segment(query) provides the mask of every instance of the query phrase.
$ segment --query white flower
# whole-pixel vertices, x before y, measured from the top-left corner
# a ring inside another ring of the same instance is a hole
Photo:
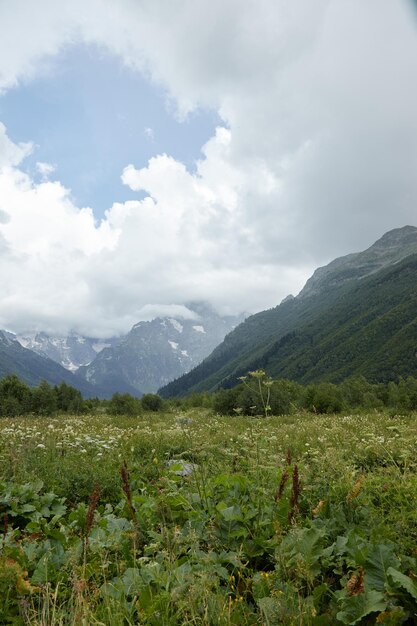
[[[37,449],[38,448],[44,449],[45,447],[45,445],[41,443],[37,445]]]

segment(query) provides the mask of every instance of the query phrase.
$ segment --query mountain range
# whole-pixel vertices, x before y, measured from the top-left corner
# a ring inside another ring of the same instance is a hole
[[[165,398],[233,386],[246,372],[262,368],[272,377],[288,378],[304,383],[324,380],[337,382],[353,374],[361,374],[372,381],[390,381],[402,376],[417,375],[417,227],[407,226],[388,232],[366,250],[336,259],[324,267],[318,268],[297,296],[288,296],[277,307],[247,317],[221,316],[205,302],[188,303],[186,316],[159,317],[150,321],[139,321],[124,337],[99,340],[71,333],[68,337],[55,337],[42,333],[16,335],[0,330],[0,377],[13,372],[28,384],[35,385],[45,379],[53,385],[63,381],[81,390],[84,396],[110,397],[114,392],[128,392],[135,396],[159,390]]]
[[[220,316],[207,303],[195,302],[186,305],[192,315],[191,319],[180,317],[159,317],[151,321],[142,321],[133,326],[131,330],[117,345],[103,349],[90,364],[79,368],[76,375],[91,383],[108,389],[110,394],[116,391],[131,393],[135,395],[157,391],[160,387],[199,364],[244,317]]]
[[[43,332],[14,334],[6,331],[0,331],[0,377],[14,372],[29,385],[35,385],[45,379],[53,385],[63,381],[77,388],[86,396],[110,397],[116,392],[129,393],[137,397],[148,392],[156,392],[159,387],[187,372],[203,360],[223,339],[227,333],[243,320],[244,316],[220,316],[208,303],[194,302],[186,305],[188,312],[187,319],[181,316],[159,317],[151,321],[139,321],[126,336],[101,340],[72,333],[66,337],[52,336]]]
[[[43,356],[46,356],[58,363],[70,371],[75,372],[80,366],[89,365],[104,348],[114,346],[119,342],[119,338],[100,339],[82,336],[76,333],[71,333],[67,336],[51,336],[44,332],[36,333],[22,333],[13,336],[22,346],[35,352]]]
[[[395,380],[400,376],[417,375],[417,227],[407,226],[387,233],[367,250],[342,257],[317,270],[296,297],[289,296],[279,306],[249,317],[225,338],[223,342],[195,369],[162,388],[160,392],[164,397],[179,396],[189,393],[234,386],[240,377],[260,367],[273,377],[288,378],[304,383],[323,380],[337,382],[350,375],[361,374],[373,381]]]
[[[93,387],[88,381],[79,380],[69,371],[51,359],[24,347],[16,340],[12,334],[4,331],[0,331],[0,379],[9,374],[15,374],[23,381],[31,386],[36,386],[44,380],[53,385],[58,384],[63,381],[70,385],[79,389],[84,397],[92,397],[102,395],[104,390]]]

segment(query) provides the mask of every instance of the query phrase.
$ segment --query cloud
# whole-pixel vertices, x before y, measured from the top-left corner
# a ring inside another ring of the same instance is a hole
[[[208,299],[225,312],[249,311],[254,303],[270,298],[271,281],[276,269],[272,264],[253,262],[250,268],[241,264],[244,249],[250,250],[251,242],[237,207],[238,191],[246,177],[233,169],[225,170],[231,139],[230,131],[219,127],[215,137],[204,147],[204,156],[193,175],[184,166],[165,154],[153,158],[145,168],[126,167],[122,175],[123,181],[136,191],[143,190],[148,194],[143,200],[114,203],[100,223],[96,223],[91,209],[74,207],[69,192],[58,182],[35,182],[18,167],[9,167],[0,174],[0,211],[7,211],[10,219],[0,225],[0,234],[8,245],[0,263],[0,278],[4,287],[0,310],[0,326],[16,329],[42,329],[61,333],[71,329],[95,336],[107,336],[124,332],[139,320],[166,311],[186,314],[184,307],[172,306],[196,299]],[[290,283],[301,287],[303,281],[290,267],[281,276],[285,294]],[[241,278],[243,273],[245,277],[244,287]],[[262,179],[262,171],[256,177]]]
[[[39,162],[39,160],[36,164],[36,168],[39,173],[41,174],[44,179],[46,179],[56,170],[56,166],[52,164],[44,162]]]
[[[161,305],[147,304],[140,310],[138,319],[145,321],[149,321],[158,317],[171,317],[180,318],[188,320],[198,320],[200,315],[183,305]]]
[[[0,122],[0,172],[6,168],[15,166],[20,164],[24,158],[32,152],[33,147],[31,143],[24,143],[16,144],[11,141],[7,134],[5,125]]]
[[[155,155],[144,168],[128,163],[121,174],[123,183],[146,198],[121,203],[111,198],[104,221],[96,223],[91,209],[74,206],[69,192],[58,182],[35,183],[24,171],[22,160],[32,148],[30,144],[14,145],[0,125],[0,209],[10,220],[0,222],[2,283],[8,284],[0,313],[0,325],[24,325],[30,317],[38,327],[63,325],[102,335],[129,329],[149,302],[167,305],[206,297],[224,311],[251,310],[276,305],[289,291],[296,292],[314,268],[336,256],[366,247],[388,229],[415,222],[417,191],[417,82],[417,24],[407,2],[332,0],[309,1],[261,0],[256,3],[185,0],[179,4],[157,0],[75,1],[63,8],[50,0],[41,0],[34,5],[20,0],[0,6],[0,24],[7,37],[0,37],[0,89],[10,88],[45,71],[61,47],[79,41],[97,44],[120,56],[128,66],[163,85],[179,120],[201,107],[216,109],[224,123],[202,150],[202,157],[193,172],[167,154]]]

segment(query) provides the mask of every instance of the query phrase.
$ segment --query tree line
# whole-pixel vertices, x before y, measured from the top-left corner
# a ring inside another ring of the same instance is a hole
[[[261,370],[256,370],[241,378],[241,383],[230,389],[220,389],[212,393],[206,392],[194,393],[182,398],[164,400],[157,394],[149,393],[137,398],[127,393],[115,393],[109,401],[96,398],[84,400],[79,390],[63,382],[54,386],[45,381],[31,388],[14,375],[8,375],[0,381],[0,416],[39,415],[51,415],[61,413],[79,414],[100,412],[112,415],[138,415],[144,411],[185,410],[195,407],[203,407],[225,415],[286,415],[304,411],[321,414],[363,410],[389,410],[393,412],[417,411],[417,379],[412,377],[400,378],[398,382],[380,383],[371,383],[361,376],[347,378],[338,384],[322,382],[305,385],[286,379],[272,380]]]
[[[362,376],[349,377],[338,384],[327,382],[321,382],[304,385],[291,380],[280,379],[274,380],[268,378],[263,370],[257,370],[241,378],[242,382],[231,389],[221,389],[215,393],[211,399],[211,407],[218,413],[231,415],[235,414],[254,415],[264,414],[281,415],[305,411],[321,414],[363,410],[390,410],[394,412],[417,410],[417,379],[413,377],[401,378],[397,382],[379,383],[371,383]],[[194,401],[198,401],[198,393]]]
[[[0,416],[9,417],[32,414],[42,416],[47,416],[60,413],[80,414],[99,411],[117,415],[139,415],[143,410],[150,411],[161,411],[165,405],[158,394],[146,394],[140,399],[134,397],[129,394],[115,393],[110,400],[100,400],[99,398],[83,399],[81,392],[63,381],[58,385],[50,385],[47,381],[43,381],[36,387],[30,387],[13,374],[7,376],[0,381]]]

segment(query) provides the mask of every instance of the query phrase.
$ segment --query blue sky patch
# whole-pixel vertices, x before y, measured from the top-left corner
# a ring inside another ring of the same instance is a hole
[[[164,152],[183,162],[190,171],[194,170],[195,162],[201,155],[201,147],[214,133],[215,127],[222,122],[214,111],[200,110],[193,113],[183,122],[177,120],[167,104],[167,95],[161,87],[151,83],[141,75],[125,66],[121,60],[95,46],[79,45],[65,48],[50,64],[42,75],[9,91],[0,98],[0,120],[6,125],[9,137],[15,142],[34,142],[35,152],[25,161],[24,168],[36,181],[43,177],[36,167],[37,162],[52,163],[56,168],[50,179],[55,177],[71,190],[74,202],[79,206],[91,206],[97,218],[101,218],[104,212],[114,202],[141,197],[121,183],[120,177],[124,167],[131,162],[137,168],[145,166],[151,157]]]

